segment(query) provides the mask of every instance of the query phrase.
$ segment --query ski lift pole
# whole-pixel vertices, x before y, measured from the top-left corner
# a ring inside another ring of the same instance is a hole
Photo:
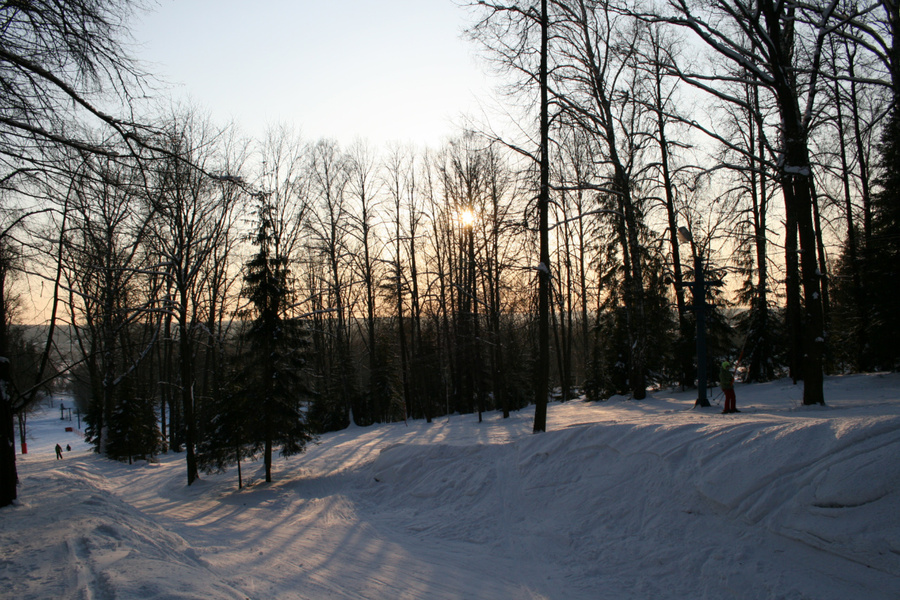
[[[695,279],[692,288],[697,329],[696,335],[698,395],[695,405],[709,408],[710,404],[707,396],[707,363],[706,356],[707,352],[706,335],[706,304],[705,299],[706,289],[702,263],[699,256],[694,256],[695,268]]]
[[[697,364],[697,378],[698,396],[694,406],[707,407],[711,406],[707,394],[707,372],[706,313],[707,309],[706,292],[708,287],[723,284],[718,280],[710,281],[706,279],[701,256],[696,250],[691,232],[685,227],[679,227],[677,232],[679,239],[683,242],[690,242],[693,257],[695,281],[682,284],[691,288],[694,303],[689,308],[696,314],[696,342]]]

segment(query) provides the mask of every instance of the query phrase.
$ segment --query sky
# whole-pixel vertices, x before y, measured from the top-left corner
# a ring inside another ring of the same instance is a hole
[[[494,85],[477,53],[479,47],[461,34],[471,23],[471,14],[454,0],[277,0],[251,4],[233,0],[159,0],[148,12],[137,15],[132,27],[137,57],[146,68],[169,85],[168,96],[188,101],[210,112],[217,122],[236,121],[246,134],[260,138],[268,126],[282,124],[295,126],[307,139],[333,138],[346,145],[359,137],[377,145],[395,141],[433,147],[455,132],[464,115],[479,114]]]

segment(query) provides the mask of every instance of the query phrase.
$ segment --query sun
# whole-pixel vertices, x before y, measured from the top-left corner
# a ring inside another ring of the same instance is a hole
[[[467,208],[460,212],[459,217],[461,224],[465,227],[471,227],[475,224],[476,216],[473,210]]]

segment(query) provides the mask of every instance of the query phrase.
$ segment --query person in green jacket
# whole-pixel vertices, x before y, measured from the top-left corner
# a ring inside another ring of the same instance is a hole
[[[719,376],[720,387],[723,391],[725,397],[723,414],[734,413],[740,412],[736,407],[736,399],[734,387],[734,375],[730,370],[731,364],[727,361],[722,361]]]

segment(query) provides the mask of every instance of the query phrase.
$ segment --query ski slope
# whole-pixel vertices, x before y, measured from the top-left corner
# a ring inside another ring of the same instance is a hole
[[[21,482],[18,504],[0,510],[0,587],[3,598],[30,599],[387,599],[689,599],[896,600],[900,589],[900,374],[878,374],[826,378],[827,407],[800,407],[802,389],[785,381],[737,387],[739,415],[722,415],[717,408],[693,409],[694,392],[656,392],[645,401],[572,402],[550,405],[547,433],[531,434],[533,410],[524,410],[505,420],[498,414],[450,416],[434,421],[352,428],[324,436],[303,455],[277,461],[273,484],[263,483],[261,464],[243,466],[250,485],[238,492],[236,472],[206,476],[188,488],[183,455],[165,454],[156,463],[120,464],[95,456],[51,407],[29,419],[29,454],[17,457]],[[73,445],[62,461],[54,458],[54,444]]]

